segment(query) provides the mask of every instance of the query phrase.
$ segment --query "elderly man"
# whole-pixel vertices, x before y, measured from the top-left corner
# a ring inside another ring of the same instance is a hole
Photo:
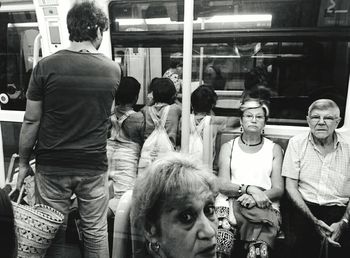
[[[339,107],[331,99],[320,99],[311,104],[308,111],[307,121],[311,132],[296,136],[290,139],[284,160],[282,175],[286,177],[286,190],[296,207],[292,227],[296,235],[296,239],[293,257],[319,258],[320,252],[325,252],[328,246],[328,257],[345,257],[340,254],[349,254],[350,238],[349,230],[350,206],[349,202],[350,192],[350,141],[346,140],[343,135],[335,131],[341,119]]]

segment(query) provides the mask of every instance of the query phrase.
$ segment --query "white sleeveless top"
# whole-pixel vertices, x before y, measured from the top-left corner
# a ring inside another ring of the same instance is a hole
[[[253,185],[256,186],[261,187],[266,190],[271,189],[272,185],[271,178],[273,158],[273,150],[275,143],[268,139],[264,138],[263,146],[258,152],[254,153],[247,153],[242,150],[238,143],[240,137],[237,137],[230,142],[231,147],[232,151],[231,170],[231,182],[235,184]],[[273,204],[273,207],[278,209],[278,202]],[[232,150],[232,144],[234,140],[234,145]]]

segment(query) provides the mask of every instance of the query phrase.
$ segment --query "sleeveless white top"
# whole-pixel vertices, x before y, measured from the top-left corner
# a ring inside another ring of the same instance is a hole
[[[231,147],[232,151],[231,170],[231,182],[235,184],[253,185],[256,186],[261,187],[266,190],[271,189],[272,185],[271,178],[273,158],[273,150],[275,143],[268,139],[264,138],[263,146],[258,152],[254,153],[247,153],[242,150],[238,143],[240,137],[237,137],[230,142]],[[278,202],[273,203],[273,207],[278,209]],[[234,145],[232,150],[232,144],[234,140]]]

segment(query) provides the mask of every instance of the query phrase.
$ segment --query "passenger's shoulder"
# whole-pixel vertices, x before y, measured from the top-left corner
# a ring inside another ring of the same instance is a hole
[[[177,113],[181,113],[182,109],[181,105],[180,105],[176,103],[170,105],[170,109],[171,109],[177,112]]]
[[[301,142],[307,140],[309,136],[310,132],[305,132],[298,134],[290,138],[289,142]]]
[[[144,116],[142,112],[141,111],[137,111],[139,112],[136,112],[131,115],[130,114],[130,118],[137,120],[142,119],[143,119]]]
[[[344,144],[350,145],[350,135],[343,133],[337,132],[338,141],[342,142]]]

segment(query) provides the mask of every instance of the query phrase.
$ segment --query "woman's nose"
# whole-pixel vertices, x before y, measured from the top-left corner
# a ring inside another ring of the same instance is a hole
[[[209,219],[204,215],[199,219],[201,220],[199,224],[198,222],[199,229],[198,236],[200,239],[210,239],[216,235],[218,225],[218,221],[216,217],[215,220],[211,220]]]

